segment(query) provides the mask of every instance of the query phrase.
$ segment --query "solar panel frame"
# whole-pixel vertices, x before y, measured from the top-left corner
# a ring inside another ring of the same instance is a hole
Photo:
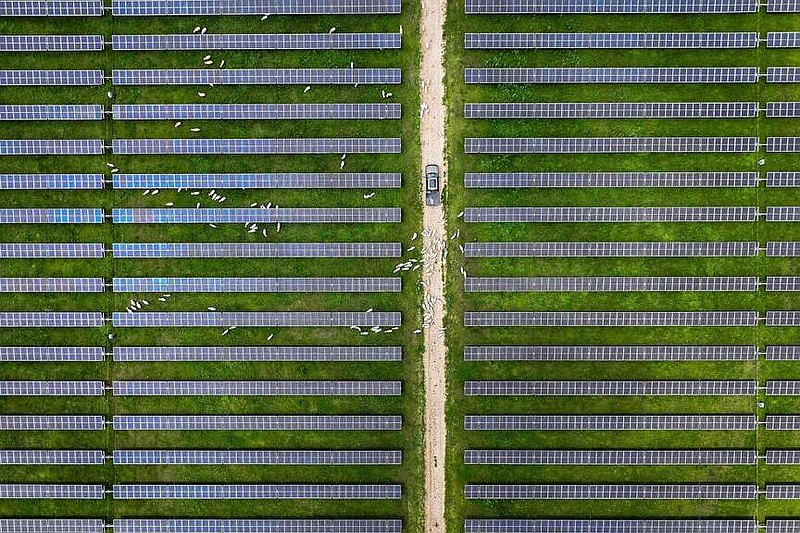
[[[744,380],[640,380],[631,381],[547,380],[534,381],[530,380],[466,380],[464,384],[464,396],[507,396],[511,397],[532,396],[704,396],[755,396],[759,388],[757,382]],[[800,382],[796,383],[800,392]]]
[[[46,155],[100,155],[104,153],[104,146],[102,140],[87,139],[66,139],[47,140],[43,139],[35,139],[23,140],[16,139],[12,140],[0,140],[0,156],[10,155],[21,156]]]
[[[768,0],[767,5],[767,13],[789,13],[800,12],[800,3],[795,0]]]
[[[765,455],[765,463],[768,465],[789,465],[800,464],[800,450],[794,449],[781,449],[779,450],[766,450]]]
[[[113,120],[313,120],[384,120],[401,118],[401,103],[317,103],[315,104],[120,104],[112,106]],[[0,118],[2,118],[2,106],[0,106]]]
[[[373,84],[394,85],[401,83],[402,74],[400,68],[352,68],[250,69],[116,69],[112,70],[112,82],[114,86],[147,85],[204,85],[208,84],[219,85],[369,85]],[[0,71],[0,83],[2,80],[2,71]]]
[[[76,51],[102,51],[104,47],[103,35],[27,35],[16,34],[0,36],[0,52],[22,52],[45,51],[67,52]]]
[[[627,119],[642,118],[646,119],[723,118],[754,118],[758,116],[759,106],[756,102],[619,102],[594,103],[493,103],[464,103],[464,117],[468,119]]]
[[[758,32],[692,32],[670,33],[571,33],[464,33],[464,49],[713,49],[758,48],[759,36]]]
[[[507,172],[473,173],[464,173],[464,184],[466,188],[627,188],[640,187],[644,188],[745,187],[758,187],[758,172],[541,172]]]
[[[774,345],[766,347],[766,360],[780,361],[781,360],[800,360],[800,346],[794,345]]]
[[[464,420],[464,429],[470,431],[642,431],[754,431],[759,420],[753,415],[465,415]],[[800,428],[800,417],[797,417],[797,423]]]
[[[753,13],[759,10],[758,0],[696,0],[675,2],[667,0],[658,0],[643,2],[610,2],[603,0],[548,0],[543,2],[539,0],[465,0],[465,11],[467,15],[476,14],[627,14],[660,13],[700,14],[707,13]],[[779,2],[789,2],[793,0],[769,0],[771,6]]]
[[[104,214],[102,209],[88,208],[25,208],[21,209],[0,209],[0,224],[102,224],[104,220]]]
[[[104,9],[102,0],[0,0],[0,17],[31,17],[64,16],[72,17],[83,16],[103,16]]]
[[[647,83],[652,84],[697,83],[701,84],[718,83],[756,83],[760,77],[758,67],[540,67],[538,68],[464,68],[464,80],[466,84],[634,84]],[[772,77],[780,76],[791,77],[788,71],[778,75],[776,70]],[[769,67],[767,81],[776,81],[770,79],[770,71],[776,67]],[[792,67],[780,67],[785,70]]]
[[[113,257],[118,258],[221,258],[229,257],[254,258],[376,258],[400,257],[402,253],[401,243],[381,242],[361,243],[357,242],[321,243],[305,242],[307,243],[114,243],[112,247]]]
[[[401,14],[401,0],[364,0],[355,2],[351,0],[285,2],[278,0],[251,0],[247,2],[228,2],[213,0],[198,2],[194,0],[112,0],[112,16],[192,16],[209,15],[261,15],[265,13],[273,15],[300,15],[391,14]]]
[[[105,489],[103,485],[91,484],[38,484],[30,483],[28,484],[0,484],[0,499],[67,499],[71,500],[104,499],[105,495]]]
[[[800,68],[794,67],[768,67],[766,74],[766,83],[795,83],[800,82]]]
[[[204,51],[217,50],[378,50],[401,49],[402,33],[329,33],[243,34],[173,34],[151,35],[112,35],[112,49],[118,51],[200,50]]]
[[[564,154],[587,153],[733,153],[756,152],[759,148],[759,139],[755,137],[620,137],[562,138],[558,137],[536,138],[509,137],[505,138],[469,138],[464,138],[464,154]],[[778,138],[768,138],[768,151],[777,151],[774,144]],[[792,151],[800,151],[800,138],[790,138],[797,139],[798,150]],[[779,151],[789,151],[787,148]]]
[[[235,431],[241,430],[278,431],[397,431],[403,428],[402,416],[394,415],[113,415],[113,427],[115,431]]]
[[[768,484],[765,486],[766,492],[766,500],[793,500],[800,499],[800,485],[796,484]]]
[[[7,431],[42,431],[46,430],[69,431],[82,431],[86,430],[97,431],[105,430],[105,421],[102,416],[92,415],[0,415],[0,430]]]
[[[0,293],[100,293],[105,291],[105,280],[102,278],[10,278],[2,277],[0,280]]]
[[[624,499],[647,500],[653,499],[718,500],[753,500],[758,498],[758,487],[754,485],[712,484],[634,484],[556,485],[488,484],[484,485],[468,484],[464,488],[464,495],[467,500],[482,499],[500,500],[519,499],[573,500],[611,500]],[[798,485],[798,497],[800,497],[800,485]]]
[[[468,207],[464,208],[463,220],[467,223],[643,223],[647,222],[658,223],[687,222],[754,222],[758,220],[758,207],[736,206],[734,207]],[[767,208],[768,218],[771,208]],[[783,208],[789,210],[793,208]]]
[[[82,381],[75,380],[67,381],[63,380],[57,381],[29,380],[0,380],[0,396],[77,396],[75,397],[101,396],[105,396],[105,383],[102,381],[90,381],[86,380]]]
[[[641,311],[625,312],[619,311],[597,312],[540,312],[466,311],[464,315],[464,326],[469,327],[512,327],[517,326],[534,327],[538,326],[553,327],[713,327],[726,327],[757,326],[759,317],[757,311],[655,311],[649,312]],[[800,312],[797,312],[796,320],[800,323]],[[769,312],[766,325],[770,325]]]
[[[0,451],[0,465],[101,465],[105,464],[105,452],[102,450],[59,450],[49,449],[45,450],[25,449],[4,449]],[[0,523],[0,531],[5,530]]]
[[[278,138],[270,139],[240,138],[238,139],[112,139],[112,150],[115,155],[159,155],[168,154],[175,155],[228,154],[232,155],[255,154],[329,154],[333,153],[366,154],[370,153],[387,154],[401,153],[401,138]],[[2,155],[3,144],[0,140],[0,155]]]
[[[398,173],[252,173],[230,174],[130,174],[114,173],[112,177],[114,189],[151,189],[212,188],[221,189],[230,188],[253,189],[264,188],[275,189],[306,189],[319,188],[323,189],[376,188],[400,188],[402,184],[402,174]]]
[[[0,328],[66,328],[83,327],[88,328],[101,327],[105,325],[105,320],[103,314],[99,312],[0,312]]]
[[[777,187],[800,187],[800,172],[767,172],[766,185],[768,188]]]
[[[113,461],[115,465],[301,465],[402,465],[402,451],[398,450],[180,450],[136,449],[134,450],[113,450]]]
[[[268,484],[233,485],[187,484],[158,485],[152,484],[114,484],[113,489],[114,500],[165,499],[173,500],[184,499],[211,499],[215,500],[240,499],[306,499],[367,500],[400,499],[402,487],[398,484]]]
[[[55,532],[88,533],[103,533],[104,529],[104,523],[102,519],[79,519],[49,518],[45,519],[39,518],[30,519],[10,518],[0,519],[0,533],[50,533]]]
[[[115,362],[172,361],[257,361],[261,362],[282,361],[402,361],[402,348],[398,346],[283,346],[170,346],[148,347],[123,347],[115,346],[113,350],[113,358]]]
[[[0,174],[0,190],[98,190],[104,188],[104,176],[101,174]]]
[[[531,346],[517,345],[464,346],[464,361],[563,361],[567,362],[578,361],[727,361],[756,361],[758,356],[758,347],[742,345],[721,346],[663,345],[632,345],[626,346],[602,345],[598,346],[584,345],[571,346],[557,345]],[[797,357],[800,359],[800,350]]]
[[[766,257],[793,257],[800,256],[800,242],[794,241],[772,241],[767,243],[766,252]]]
[[[384,207],[366,208],[324,208],[320,207],[298,208],[276,208],[118,208],[112,210],[113,223],[119,224],[224,223],[338,223],[346,224],[359,223],[400,223],[402,218],[401,208]]]
[[[0,121],[99,121],[104,119],[103,107],[101,105],[87,104],[29,105],[0,105]]]
[[[759,286],[759,277],[606,277],[467,277],[464,281],[464,292],[473,292],[689,292],[693,291],[730,292],[734,291],[749,292],[757,291]],[[797,288],[792,290],[800,290],[800,278],[794,278]],[[766,278],[769,290],[770,278]]]
[[[400,396],[402,389],[401,381],[307,380],[291,380],[269,381],[262,380],[240,381],[171,381],[149,380],[125,380],[113,382],[113,396],[361,396]]]
[[[767,519],[765,528],[768,533],[790,533],[800,525],[800,520],[782,519]]]
[[[473,242],[464,244],[466,257],[752,257],[758,255],[759,242],[644,242]],[[797,249],[800,251],[800,242]]]
[[[766,281],[766,292],[793,292],[800,291],[800,277],[794,276],[767,276]]]
[[[12,70],[2,69],[0,73],[0,86],[99,86],[104,84],[104,72],[100,70]]]
[[[645,531],[649,533],[757,533],[759,523],[755,520],[719,519],[666,519],[662,520],[642,519],[619,520],[615,519],[466,519],[464,525],[464,533],[592,533],[598,531],[613,533],[621,533]],[[793,530],[787,530],[773,533],[792,533]]]
[[[384,326],[402,326],[401,313],[397,312],[168,312],[124,313],[114,312],[112,324],[116,327],[228,327],[236,326],[249,327],[317,327]],[[0,313],[0,326],[2,326],[2,313]]]
[[[105,255],[103,243],[26,243],[0,243],[0,259],[31,259],[54,258],[78,258],[82,259],[91,258],[103,258]]]
[[[0,361],[5,362],[101,362],[105,360],[105,355],[103,347],[57,346],[0,346]]]
[[[371,533],[402,533],[403,525],[400,519],[323,519],[317,518],[305,519],[136,519],[114,519],[113,526],[115,533],[196,533],[200,530],[204,533]]]
[[[222,293],[304,293],[319,292],[323,293],[336,292],[352,293],[397,292],[401,291],[401,277],[375,277],[371,278],[349,277],[331,277],[329,278],[113,278],[113,291],[118,293],[129,292],[155,292]],[[0,293],[4,286],[0,277]]]
[[[668,465],[681,466],[716,465],[756,465],[758,460],[758,452],[754,450],[739,449],[677,450],[626,450],[622,449],[604,450],[527,449],[466,449],[463,456],[465,465],[563,465],[596,466],[600,465],[627,466],[649,465],[654,466]]]

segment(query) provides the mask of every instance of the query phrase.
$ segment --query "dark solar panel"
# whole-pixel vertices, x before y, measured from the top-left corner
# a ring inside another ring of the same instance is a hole
[[[0,51],[15,52],[49,51],[61,52],[74,51],[102,51],[104,44],[102,35],[0,35]]]
[[[622,14],[667,13],[699,14],[704,13],[755,13],[759,8],[758,0],[662,0],[640,1],[636,0],[620,1],[598,0],[466,0],[465,10],[467,14]],[[792,2],[796,0],[769,0],[771,5]]]
[[[726,327],[755,326],[758,322],[758,313],[754,311],[704,311],[682,312],[534,312],[464,312],[464,325],[468,327],[542,327],[691,327]],[[770,314],[779,312],[767,312],[767,325],[770,325]],[[800,311],[795,318],[800,324]],[[774,320],[779,320],[778,314]]]
[[[401,49],[402,33],[343,33],[328,33],[245,34],[199,34],[135,35],[112,35],[112,48],[117,51],[134,50],[272,50],[306,50]]]
[[[401,68],[346,68],[340,69],[306,68],[304,69],[160,69],[138,70],[112,70],[112,81],[114,85],[204,85],[208,84],[221,85],[341,85],[372,84],[401,84]],[[4,71],[0,71],[0,82],[2,77]]]
[[[603,345],[599,346],[581,345],[570,346],[558,345],[526,346],[522,345],[508,345],[504,346],[464,346],[464,361],[562,361],[566,362],[575,361],[755,361],[759,352],[757,347],[741,345],[702,346],[680,345],[635,345],[625,346]]]
[[[631,188],[635,187],[648,188],[742,187],[755,187],[758,183],[758,172],[546,172],[542,173],[530,172],[493,172],[491,173],[465,173],[464,178],[465,188],[586,188]]]
[[[703,49],[757,48],[759,40],[758,32],[696,33],[684,33],[465,33],[464,45],[465,49],[677,49]]]
[[[754,83],[758,81],[759,72],[757,67],[577,67],[547,67],[545,68],[464,68],[465,83],[470,84],[597,84],[682,83]],[[782,67],[781,71],[794,71],[789,67]],[[768,80],[770,71],[775,69],[771,67],[768,71]]]
[[[753,222],[757,220],[758,212],[756,207],[486,207],[482,208],[468,207],[464,209],[464,222],[471,223],[594,223],[608,222],[618,223],[669,222]]]
[[[645,153],[652,152],[675,153],[715,153],[754,152],[758,150],[759,142],[758,137],[622,137],[618,138],[464,138],[464,154],[510,154],[529,153],[552,154],[594,153]],[[770,142],[775,142],[778,138],[769,138],[767,151],[798,151],[793,143],[791,149],[776,150]]]
[[[267,346],[228,347],[216,346],[173,346],[151,347],[122,347],[114,346],[113,357],[115,362],[136,361],[256,361],[264,362],[273,361],[332,361],[402,361],[402,349],[398,346],[355,347],[349,346]],[[2,348],[0,348],[0,360],[2,360]]]
[[[752,257],[758,254],[759,243],[755,242],[483,242],[465,243],[465,257],[472,257]],[[796,252],[800,255],[800,242]]]
[[[339,104],[132,104],[114,105],[112,111],[114,120],[295,120],[323,119],[340,120],[377,120],[401,118],[401,104],[359,104],[343,103]],[[0,117],[4,106],[0,106]]]
[[[209,15],[297,15],[398,14],[402,11],[400,0],[282,0],[252,0],[244,1],[210,0],[199,1],[193,0],[112,0],[112,12],[114,16],[163,16],[186,15],[202,16]]]
[[[352,257],[365,258],[400,257],[402,250],[401,243],[376,242],[372,243],[316,243],[307,243],[140,243],[113,243],[113,254],[115,258],[229,258],[233,257],[246,258],[348,258]]]
[[[610,103],[465,103],[464,118],[477,119],[580,119],[592,118],[615,119],[642,118],[753,118],[758,116],[758,104],[754,102],[731,102],[653,103],[614,102]]]
[[[319,188],[400,188],[403,176],[399,173],[253,173],[231,174],[128,174],[116,173],[112,175],[114,189],[166,189],[189,188],[241,188],[245,189],[260,188],[288,188],[292,189]],[[2,175],[0,175],[0,184],[2,184]]]
[[[370,153],[401,153],[401,138],[289,138],[277,139],[236,138],[238,139],[113,139],[111,148],[115,154],[281,154],[338,154],[347,153],[351,154]],[[0,141],[0,156],[4,153],[3,143],[12,141]]]

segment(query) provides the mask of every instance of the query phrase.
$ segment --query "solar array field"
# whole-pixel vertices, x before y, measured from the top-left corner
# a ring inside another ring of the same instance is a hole
[[[0,533],[154,533],[159,532],[394,533],[421,531],[420,387],[419,236],[417,101],[417,5],[388,0],[202,2],[133,0],[0,1],[0,313]]]
[[[449,2],[448,39],[449,140],[450,306],[448,311],[449,381],[449,518],[452,528],[467,533],[699,532],[776,531],[796,527],[797,508],[799,387],[797,311],[800,301],[791,278],[797,274],[797,148],[796,33],[798,2],[756,1],[456,0]]]

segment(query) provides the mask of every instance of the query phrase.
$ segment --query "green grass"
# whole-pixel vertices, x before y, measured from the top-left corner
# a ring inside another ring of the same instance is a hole
[[[140,413],[325,414],[403,414],[402,432],[9,432],[0,434],[2,448],[83,448],[111,450],[124,448],[301,449],[403,449],[403,465],[366,467],[191,466],[171,467],[3,467],[4,482],[113,482],[402,483],[404,495],[400,501],[101,501],[6,501],[0,508],[0,516],[31,517],[61,516],[104,517],[400,517],[409,532],[421,531],[421,337],[412,333],[420,322],[418,271],[403,274],[403,292],[396,294],[174,294],[167,303],[157,302],[158,294],[45,295],[26,294],[0,295],[0,310],[122,312],[132,297],[151,301],[148,311],[203,311],[214,305],[219,311],[306,310],[403,311],[403,326],[398,332],[360,337],[354,331],[331,328],[238,328],[223,337],[217,328],[62,330],[0,330],[0,345],[63,345],[112,347],[105,334],[113,333],[115,346],[184,345],[188,346],[291,345],[402,345],[404,356],[402,363],[3,363],[2,379],[226,379],[383,379],[403,381],[402,398],[308,398],[288,397],[238,398],[5,398],[0,401],[0,413]],[[401,121],[187,121],[177,130],[170,121],[55,123],[5,123],[2,138],[103,138],[108,145],[113,138],[402,137],[403,155],[348,155],[344,172],[403,172],[403,188],[378,190],[373,199],[362,198],[369,190],[217,190],[228,197],[222,207],[247,207],[253,202],[270,202],[285,207],[403,207],[402,224],[318,225],[265,225],[269,237],[249,233],[240,225],[189,225],[7,226],[0,229],[1,242],[244,242],[402,242],[404,250],[416,243],[418,250],[404,253],[403,260],[416,257],[421,243],[409,240],[421,227],[418,203],[418,7],[405,1],[402,15],[371,17],[269,17],[194,17],[71,19],[7,19],[0,21],[0,32],[12,34],[102,33],[109,41],[112,34],[190,33],[195,26],[208,26],[208,33],[274,33],[343,32],[404,32],[402,51],[213,51],[214,60],[226,59],[226,68],[281,67],[401,67],[402,86],[315,86],[304,95],[304,86],[133,87],[65,88],[56,87],[0,88],[0,101],[6,104],[49,103],[108,103],[106,90],[114,90],[114,103],[384,103],[380,90],[392,91],[404,110]],[[298,259],[128,260],[107,258],[98,260],[3,260],[3,276],[297,276],[391,276],[398,259]],[[128,173],[339,171],[340,155],[304,156],[119,156],[109,153],[101,157],[6,157],[0,160],[0,172],[107,172],[106,160]],[[169,201],[177,207],[216,207],[204,189],[199,196],[163,190],[156,196],[108,188],[103,191],[22,191],[3,194],[1,207],[162,207]],[[203,68],[203,52],[112,52],[97,53],[20,53],[4,55],[4,68],[101,68],[108,74],[115,68]]]
[[[468,137],[546,137],[793,136],[797,124],[789,119],[634,120],[464,120],[464,102],[614,102],[771,101],[798,100],[797,86],[756,84],[730,85],[464,85],[463,67],[700,66],[780,66],[797,64],[797,50],[630,50],[551,50],[495,51],[463,50],[464,32],[656,32],[735,31],[787,31],[799,22],[795,15],[619,16],[465,16],[461,0],[449,2],[447,29],[449,172],[447,203],[449,232],[460,231],[460,240],[451,242],[448,287],[450,296],[448,320],[449,382],[448,528],[455,533],[467,517],[679,517],[774,517],[798,515],[797,503],[766,501],[557,501],[465,501],[462,487],[468,483],[644,483],[713,482],[757,483],[797,480],[797,467],[498,467],[462,465],[464,448],[652,449],[697,448],[790,448],[800,443],[790,432],[464,432],[464,414],[604,414],[797,413],[797,401],[766,398],[766,410],[757,410],[756,398],[605,398],[467,398],[462,393],[465,379],[705,379],[794,379],[799,372],[793,363],[741,362],[684,362],[466,363],[462,354],[465,345],[640,344],[734,344],[757,345],[796,344],[796,332],[781,328],[464,328],[464,310],[755,310],[799,308],[800,298],[791,294],[759,293],[463,293],[462,267],[472,276],[668,276],[797,275],[797,261],[765,258],[632,259],[464,259],[456,244],[485,241],[742,241],[797,240],[797,229],[790,224],[467,224],[457,215],[467,206],[739,206],[798,205],[800,193],[785,189],[539,189],[465,190],[463,172],[516,171],[741,171],[798,170],[798,160],[790,154],[464,155],[463,140]],[[762,156],[767,160],[762,168],[755,164]]]

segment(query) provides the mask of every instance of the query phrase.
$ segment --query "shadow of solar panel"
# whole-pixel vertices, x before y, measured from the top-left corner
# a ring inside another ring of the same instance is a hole
[[[191,50],[307,50],[400,49],[402,33],[335,33],[243,34],[179,34],[157,35],[112,35],[112,48],[116,51]]]
[[[754,83],[758,81],[759,72],[757,67],[584,67],[572,68],[555,67],[551,68],[464,68],[465,84],[604,84],[673,83]],[[792,71],[791,67],[781,67],[781,71]],[[768,80],[770,71],[776,69],[772,67],[768,69]],[[790,76],[784,72],[781,76]]]
[[[223,188],[288,188],[292,189],[315,188],[400,188],[402,181],[402,174],[398,173],[254,173],[232,174],[125,174],[117,173],[112,176],[114,189],[132,189]],[[2,175],[0,175],[0,186],[2,183]]]
[[[203,292],[220,293],[255,292],[301,292],[399,292],[401,288],[401,278],[113,278],[113,292]],[[3,292],[3,281],[0,277],[0,292]]]
[[[755,222],[759,214],[756,207],[483,207],[466,207],[463,218],[466,223],[590,223],[611,222],[615,223],[674,222]]]
[[[595,153],[646,153],[650,152],[675,153],[717,153],[754,152],[758,150],[759,144],[757,137],[627,137],[623,138],[464,138],[464,154],[509,154],[530,153],[553,154]],[[770,141],[777,138],[768,138],[768,151],[798,151],[793,149],[770,149]],[[789,146],[788,141],[780,146]]]
[[[645,2],[631,1],[583,0],[466,0],[465,8],[466,14],[623,14],[666,13],[753,13],[759,10],[758,0],[654,0]],[[770,0],[770,5],[776,2],[791,2],[795,0]]]
[[[48,209],[27,208],[23,209],[0,209],[0,224],[103,224],[103,209],[88,209],[56,208]]]
[[[0,120],[5,121],[97,121],[104,119],[102,106],[98,105],[0,105]]]
[[[113,392],[114,396],[399,396],[401,392],[401,381],[291,381],[286,381],[113,381]],[[0,394],[2,394],[2,381],[0,381]]]
[[[756,533],[758,529],[758,522],[754,520],[721,520],[711,519],[693,520],[689,519],[683,520],[676,519],[666,520],[605,520],[601,519],[591,520],[569,519],[465,519],[464,533],[595,533],[599,531],[610,533],[627,533],[637,531],[645,531],[652,533]],[[777,531],[768,533],[792,533],[788,530],[779,532]]]
[[[645,431],[749,431],[757,429],[757,418],[752,415],[465,415],[464,420],[464,429],[470,431],[586,431],[626,431],[630,430]],[[797,423],[800,428],[800,416]]]
[[[96,293],[103,292],[105,288],[103,278],[0,278],[0,293]]]
[[[112,111],[114,120],[289,120],[308,120],[312,119],[335,120],[377,120],[401,118],[401,104],[357,104],[343,103],[341,104],[136,104],[114,105]],[[0,106],[0,117],[2,117],[2,106]]]
[[[0,190],[57,190],[100,189],[104,189],[104,178],[102,174],[0,174]]]
[[[115,139],[111,142],[114,154],[278,154],[381,153],[401,153],[401,138],[321,138],[253,139],[241,139]],[[0,156],[4,153],[3,142],[15,142],[13,141],[0,141]]]
[[[396,431],[402,429],[402,417],[395,415],[114,415],[113,420],[113,428],[117,431],[230,431],[244,430],[273,431],[352,431],[356,430],[373,431]],[[0,414],[0,425],[3,420]]]
[[[335,499],[339,500],[358,499],[399,499],[401,495],[401,485],[355,484],[310,484],[210,485],[144,485],[114,484],[113,489],[113,499],[286,499]]]
[[[101,485],[55,484],[0,484],[0,499],[68,499],[72,500],[93,499],[104,499],[104,487]]]
[[[557,500],[571,499],[584,500],[649,499],[734,500],[757,499],[758,486],[752,485],[719,485],[685,484],[659,485],[650,484],[632,485],[612,485],[465,485],[465,499],[534,499]]]
[[[105,323],[103,313],[87,312],[0,312],[0,327],[5,328],[25,328],[29,327],[46,328],[79,327],[102,327]]]
[[[105,394],[104,387],[104,382],[100,381],[10,381],[0,380],[0,396],[102,396]]]
[[[643,312],[493,312],[464,312],[464,325],[468,327],[512,327],[516,326],[533,327],[675,327],[728,327],[755,326],[758,322],[758,312],[752,311]],[[771,325],[769,314],[779,312],[767,312],[767,325]],[[790,320],[789,316],[780,315],[785,320]],[[800,320],[800,311],[797,317],[790,318]],[[779,320],[778,314],[773,319]]]
[[[223,0],[208,0],[200,2],[193,0],[112,0],[112,15],[119,16],[231,15],[260,15],[264,14],[279,15],[306,15],[383,14],[399,14],[401,10],[401,0],[279,0],[250,0],[246,2],[231,2]]]
[[[351,68],[340,69],[306,68],[304,69],[166,69],[112,70],[112,84],[117,85],[201,85],[209,84],[222,85],[320,85],[401,84],[401,68]]]
[[[191,464],[206,465],[393,465],[402,463],[402,452],[389,450],[140,450],[114,450],[113,455],[114,464],[135,465],[151,465],[166,464],[187,465]]]
[[[152,347],[114,347],[113,354],[114,362],[135,361],[301,361],[402,361],[402,348],[398,346],[355,347],[345,346],[252,346],[241,347],[203,346],[192,347],[174,346]],[[2,360],[2,348],[0,348],[0,360]]]
[[[758,172],[547,172],[543,173],[529,172],[494,172],[492,173],[464,173],[464,183],[466,188],[597,188],[605,187],[612,188],[622,187],[660,188],[729,187],[756,187],[758,183]]]
[[[103,140],[0,140],[0,156],[9,155],[15,155],[19,156],[30,155],[98,155],[104,153]]]
[[[104,74],[102,70],[0,70],[0,86],[96,86],[103,85],[104,81]]]
[[[104,531],[104,523],[102,519],[0,519],[0,533],[103,533]]]
[[[751,450],[603,450],[558,450],[546,449],[518,450],[495,449],[491,450],[464,450],[464,464],[485,465],[605,465],[624,466],[647,465],[753,465],[757,463],[757,451]]]
[[[534,346],[464,346],[464,361],[623,361],[752,361],[757,359],[758,347],[737,345],[726,346],[701,346],[679,345],[667,346],[661,345],[645,346],[641,345],[623,346],[580,346],[562,346],[556,345]]]
[[[728,291],[757,291],[759,281],[757,277],[467,277],[464,282],[464,292],[678,292],[701,291],[721,292]]]
[[[719,380],[713,381],[709,380],[638,381],[503,381],[492,380],[488,381],[464,381],[464,396],[754,396],[757,392],[757,383],[753,381]]]
[[[103,416],[85,415],[0,415],[0,430],[9,431],[32,431],[53,430],[64,431],[87,430],[103,430],[105,427],[105,422]]]
[[[113,313],[113,323],[115,327],[229,327],[233,326],[268,327],[306,327],[401,326],[401,313],[397,312],[171,312],[139,313]],[[0,313],[0,326],[1,326],[4,313]]]
[[[465,257],[472,257],[734,257],[757,256],[759,243],[755,242],[482,242],[465,243]]]
[[[104,361],[105,357],[104,351],[102,347],[77,347],[55,346],[0,346],[0,361],[31,362],[45,362],[49,361],[60,362],[72,361],[93,362],[99,362]]]
[[[279,208],[206,208],[188,209],[174,208],[152,209],[144,208],[122,209],[112,209],[113,223],[122,224],[201,223],[345,223],[399,223],[401,219],[401,208]]]
[[[477,119],[577,119],[595,118],[616,119],[639,118],[671,118],[675,119],[688,118],[753,118],[758,116],[758,104],[754,102],[676,103],[653,103],[612,102],[608,103],[466,103],[464,109],[464,118]]]
[[[685,32],[683,33],[465,33],[464,49],[640,49],[701,49],[757,48],[759,40],[758,32],[698,33]]]
[[[5,465],[101,465],[105,463],[105,453],[101,450],[26,450],[0,450],[0,464]],[[0,522],[0,532],[4,531]],[[49,531],[59,531],[59,529],[55,528]],[[64,531],[74,531],[69,528]],[[23,528],[16,531],[25,531]],[[80,532],[80,526],[76,529]],[[77,527],[81,524],[75,524]]]
[[[115,533],[196,533],[200,531],[207,533],[402,533],[402,521],[398,519],[365,519],[180,519],[115,519],[113,523]]]
[[[230,257],[253,258],[299,258],[400,257],[402,252],[401,243],[377,243],[258,243],[254,244],[240,243],[113,243],[113,254],[115,258],[223,258]]]
[[[103,16],[103,0],[0,0],[0,16],[11,17],[76,16]]]

